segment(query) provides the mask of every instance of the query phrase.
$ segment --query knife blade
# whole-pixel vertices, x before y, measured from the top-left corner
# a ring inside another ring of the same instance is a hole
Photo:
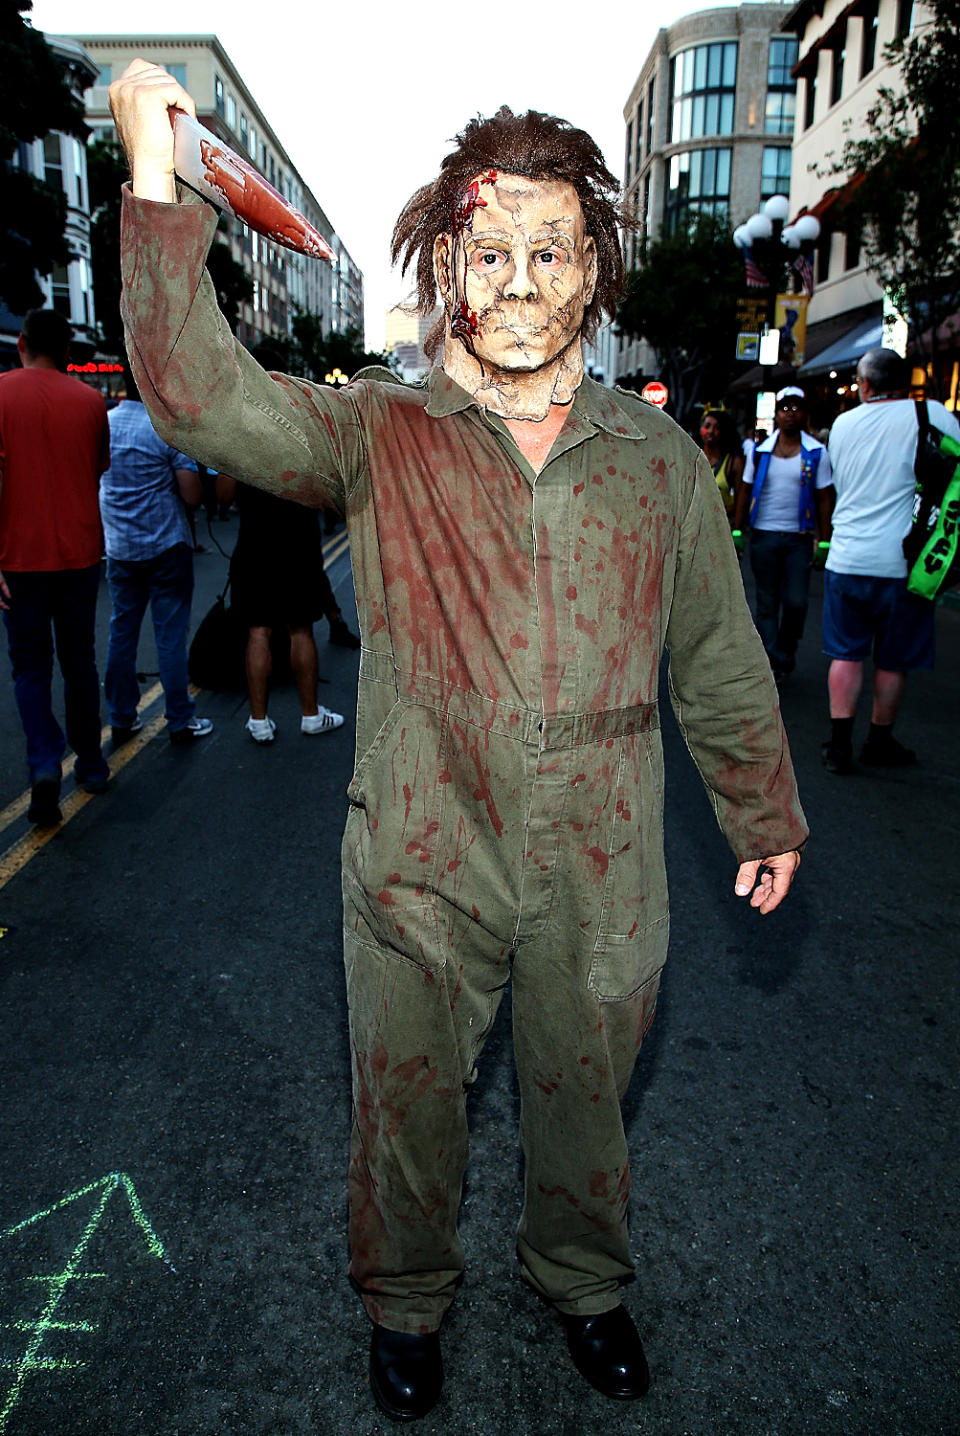
[[[263,236],[285,247],[312,257],[335,261],[335,252],[319,231],[242,157],[209,130],[185,112],[171,108],[169,112],[174,134],[175,172],[185,183],[219,208],[225,209]]]

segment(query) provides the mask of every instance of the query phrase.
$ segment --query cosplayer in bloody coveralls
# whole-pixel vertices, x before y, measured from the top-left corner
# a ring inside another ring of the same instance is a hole
[[[366,370],[341,392],[261,370],[228,331],[203,268],[217,214],[175,185],[167,105],[193,110],[189,96],[164,72],[137,60],[110,93],[134,178],[124,197],[124,310],[131,362],[157,428],[170,444],[246,481],[347,516],[363,640],[354,774],[343,850],[345,951],[354,1069],[354,1119],[350,1184],[351,1273],[373,1323],[370,1376],[377,1403],[397,1420],[424,1415],[441,1394],[440,1326],[463,1268],[456,1220],[467,1153],[466,1092],[507,981],[511,981],[526,1188],[517,1249],[525,1280],[560,1313],[577,1369],[609,1397],[641,1396],[649,1379],[640,1339],[619,1295],[632,1270],[627,1228],[630,1167],[619,1105],[653,1014],[667,943],[668,911],[662,840],[663,777],[657,701],[661,652],[671,652],[670,696],[719,821],[740,864],[735,890],[766,914],[787,894],[806,834],[769,667],[746,608],[729,530],[709,464],[674,423],[634,396],[604,389],[584,376],[580,340],[615,303],[622,278],[613,179],[587,134],[535,112],[470,122],[436,181],[414,194],[397,223],[393,248],[416,266],[421,309],[444,303],[440,361],[423,387],[404,387],[385,370]]]

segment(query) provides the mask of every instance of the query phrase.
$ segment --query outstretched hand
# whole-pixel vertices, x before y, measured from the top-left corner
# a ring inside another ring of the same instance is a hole
[[[110,106],[131,170],[134,193],[142,198],[164,202],[175,202],[174,155],[173,132],[168,111],[174,107],[196,117],[195,102],[172,76],[160,66],[138,58],[132,61],[121,77],[110,85]]]
[[[801,860],[800,851],[792,850],[785,853],[745,862],[739,867],[734,890],[739,897],[750,895],[750,905],[765,914],[774,910],[787,894]]]

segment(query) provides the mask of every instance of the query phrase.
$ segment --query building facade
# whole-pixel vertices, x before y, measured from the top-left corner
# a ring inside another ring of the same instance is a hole
[[[253,282],[253,301],[241,305],[237,336],[248,347],[290,336],[293,317],[300,310],[320,316],[324,332],[355,330],[363,337],[363,276],[215,35],[73,36],[96,63],[94,82],[86,95],[87,122],[97,138],[116,138],[108,101],[108,85],[138,56],[164,66],[195,99],[199,120],[244,157],[320,231],[335,250],[336,260],[328,264],[293,252],[268,241],[231,216],[221,217],[220,236]]]
[[[44,294],[43,306],[55,308],[69,319],[74,331],[72,351],[75,360],[89,359],[96,346],[96,319],[91,263],[90,214],[85,143],[72,136],[51,130],[45,137],[20,146],[14,162],[34,177],[63,189],[67,202],[65,236],[71,257],[66,265],[56,265],[50,276],[35,276]],[[66,67],[66,74],[78,97],[87,89],[97,75],[97,63],[71,38],[46,35],[46,42]],[[17,365],[16,344],[22,316],[15,316],[0,305],[0,369]]]
[[[795,35],[780,33],[788,5],[767,3],[746,3],[698,11],[659,31],[625,105],[625,197],[637,215],[638,231],[625,237],[625,258],[628,269],[640,262],[644,242],[673,232],[703,212],[721,216],[734,227],[756,211],[761,202],[775,194],[791,194],[791,158],[797,87],[793,72],[799,49]],[[616,345],[616,375],[632,380],[649,373],[653,360],[647,344],[619,339]]]
[[[848,177],[831,173],[832,165],[841,156],[848,134],[863,134],[863,121],[882,87],[900,89],[899,72],[884,60],[884,48],[896,38],[909,35],[930,16],[923,4],[902,0],[800,0],[784,19],[783,29],[797,37],[799,52],[796,73],[799,81],[794,145],[792,211],[814,213],[822,225],[814,266],[815,289],[808,309],[807,350],[814,356],[802,367],[805,380],[832,379],[849,386],[857,360],[868,348],[878,346],[884,338],[882,290],[866,268],[858,234],[845,228],[839,205]]]

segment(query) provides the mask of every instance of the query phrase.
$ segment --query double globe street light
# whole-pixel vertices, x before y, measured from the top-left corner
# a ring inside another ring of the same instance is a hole
[[[785,195],[774,195],[763,204],[760,210],[733,231],[733,241],[744,257],[747,287],[766,291],[766,326],[760,342],[759,363],[766,365],[777,364],[780,350],[780,331],[775,326],[776,300],[781,287],[793,291],[794,278],[799,278],[801,289],[808,295],[812,294],[813,282],[811,258],[822,226],[813,214],[804,214],[791,224],[786,223],[791,206]]]

